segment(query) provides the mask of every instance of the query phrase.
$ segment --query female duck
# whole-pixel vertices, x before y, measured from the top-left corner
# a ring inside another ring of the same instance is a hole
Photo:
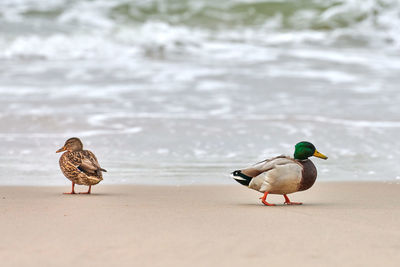
[[[274,158],[265,160],[245,169],[237,170],[232,173],[234,179],[241,184],[265,194],[262,198],[262,203],[268,206],[274,206],[274,204],[269,204],[266,200],[268,194],[280,194],[284,196],[285,200],[285,204],[291,205],[302,204],[297,202],[291,202],[287,196],[288,194],[309,189],[315,182],[317,175],[317,171],[312,161],[307,158],[314,156],[324,159],[328,159],[326,156],[318,152],[313,144],[304,141],[295,145],[294,159],[283,155]]]
[[[84,192],[84,194],[91,194],[91,186],[97,184],[102,180],[103,180],[101,172],[106,172],[106,170],[100,167],[96,157],[91,151],[87,150],[83,150],[83,144],[79,138],[74,137],[67,140],[62,148],[56,151],[56,153],[67,151],[61,155],[59,162],[60,166],[63,173],[72,183],[72,192],[63,194],[75,194],[74,188],[75,184],[84,185],[88,185],[89,187],[88,192]]]

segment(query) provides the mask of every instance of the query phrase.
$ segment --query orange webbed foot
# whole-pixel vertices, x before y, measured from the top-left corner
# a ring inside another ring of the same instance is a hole
[[[79,194],[91,194],[91,186],[89,186],[89,188],[87,192],[79,192]]]
[[[275,206],[275,204],[268,203],[266,200],[267,196],[269,192],[265,192],[263,197],[260,197],[260,200],[261,198],[263,204],[267,206]]]
[[[262,200],[262,203],[267,206],[277,206],[274,204],[270,203],[266,202],[268,201]]]
[[[73,181],[72,184],[71,192],[62,193],[65,194],[76,194],[74,190],[75,184]]]
[[[288,198],[286,194],[282,195],[284,196],[285,200],[284,204],[289,205],[302,205],[302,203],[300,202],[291,202],[289,198]]]

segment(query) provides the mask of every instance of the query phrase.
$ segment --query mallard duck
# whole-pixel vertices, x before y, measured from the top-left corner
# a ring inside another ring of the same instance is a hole
[[[317,172],[316,168],[310,159],[307,159],[312,156],[318,157],[323,159],[327,159],[327,157],[316,150],[315,146],[309,142],[304,141],[296,144],[295,147],[294,158],[288,157],[283,155],[262,161],[250,167],[241,170],[237,170],[232,173],[233,178],[239,183],[265,194],[259,199],[262,199],[262,203],[268,206],[273,206],[276,204],[269,204],[266,200],[268,194],[279,194],[284,196],[286,205],[300,205],[300,202],[291,202],[288,197],[287,194],[306,190],[312,187],[317,177]]]
[[[65,151],[60,158],[59,163],[61,169],[63,173],[72,183],[72,192],[63,194],[75,194],[74,188],[75,184],[82,185],[88,185],[89,187],[88,191],[82,194],[91,194],[91,186],[97,184],[102,180],[102,172],[106,172],[106,170],[100,167],[96,157],[91,151],[87,150],[83,150],[83,144],[79,138],[74,137],[67,140],[62,148],[61,148],[55,152],[57,153]]]

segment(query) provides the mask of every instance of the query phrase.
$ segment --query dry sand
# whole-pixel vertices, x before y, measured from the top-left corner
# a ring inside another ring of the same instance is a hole
[[[61,192],[70,190],[69,186],[61,187],[0,187],[0,221],[1,231],[0,254],[1,266],[199,266],[400,266],[400,185],[384,183],[320,183],[307,191],[291,195],[291,201],[304,201],[303,206],[284,206],[268,207],[261,205],[258,198],[261,194],[239,185],[225,186],[120,186],[98,185],[93,188],[94,195],[62,195]],[[283,196],[272,196],[269,200],[275,203],[283,203]],[[79,186],[78,191],[87,190]]]

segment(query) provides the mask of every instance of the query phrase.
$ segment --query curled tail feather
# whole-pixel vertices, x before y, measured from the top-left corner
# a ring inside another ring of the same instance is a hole
[[[233,172],[232,173],[232,177],[239,183],[245,186],[248,186],[253,177],[248,176],[242,173],[241,170],[237,170]]]

